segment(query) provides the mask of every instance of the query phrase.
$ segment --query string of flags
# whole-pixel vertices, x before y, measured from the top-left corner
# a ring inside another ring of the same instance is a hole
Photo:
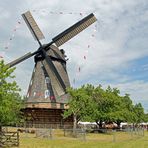
[[[7,42],[2,45],[2,49],[5,49],[6,50],[10,48],[10,45],[15,36],[16,33],[19,28],[20,28],[21,22],[22,21],[18,20],[15,26],[12,30],[13,32],[11,36],[9,38]],[[0,57],[1,59],[4,58],[2,54],[0,52]]]
[[[14,28],[13,27],[13,32],[9,39],[9,40],[5,46],[4,47],[5,49],[9,49],[10,44],[10,40],[11,42],[14,38],[17,31],[20,27],[21,23],[21,21],[18,21]]]
[[[86,12],[72,12],[58,11],[50,11],[43,9],[39,11],[35,9],[33,9],[32,12],[38,13],[49,14],[62,15],[80,15],[81,16],[89,14]]]
[[[81,66],[78,66],[77,70],[75,71],[77,72],[75,77],[74,77],[72,81],[73,85],[77,84],[76,83],[76,80],[78,76],[79,78],[79,74],[80,74],[82,70]],[[87,60],[87,56],[89,51],[92,47],[91,44],[88,44],[86,47],[85,52],[84,50],[83,60],[87,61],[85,60]],[[95,38],[97,29],[98,28],[97,23],[96,23],[94,27],[93,31],[90,37],[93,38]]]

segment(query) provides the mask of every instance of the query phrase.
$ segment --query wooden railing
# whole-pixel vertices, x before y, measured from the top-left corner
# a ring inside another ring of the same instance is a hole
[[[19,132],[0,132],[0,147],[8,147],[19,146]]]

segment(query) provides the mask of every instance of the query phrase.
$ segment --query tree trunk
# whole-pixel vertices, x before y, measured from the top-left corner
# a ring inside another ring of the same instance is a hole
[[[135,123],[133,123],[133,131],[135,131]]]
[[[77,116],[75,115],[73,115],[73,121],[74,119],[73,126],[73,135],[75,138],[76,134],[77,122]]]
[[[102,129],[103,123],[102,125],[102,120],[100,120],[99,124],[99,128]]]
[[[121,122],[119,121],[117,121],[117,128],[120,129],[120,126]]]
[[[0,132],[2,132],[2,124],[0,122]]]
[[[97,127],[99,127],[99,125],[98,121],[96,121]]]
[[[73,117],[74,120],[73,125],[73,129],[76,129],[77,125],[77,116],[75,114]]]

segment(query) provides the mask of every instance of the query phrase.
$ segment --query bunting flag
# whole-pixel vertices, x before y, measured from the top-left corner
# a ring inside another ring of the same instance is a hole
[[[80,16],[83,16],[83,13],[80,13]]]
[[[52,100],[55,100],[55,97],[54,96],[50,96],[51,101]]]
[[[13,27],[13,32],[9,39],[9,41],[4,45],[4,49],[9,49],[10,45],[10,42],[14,39],[16,31],[18,30],[19,27],[20,29],[21,21],[17,21],[17,22],[14,28]]]
[[[79,73],[81,70],[80,66],[78,69]]]
[[[93,34],[90,36],[94,37],[96,35]]]
[[[74,15],[78,15],[83,16],[84,15],[88,15],[88,13],[86,12],[71,12],[57,11],[50,11],[43,9],[42,9],[39,11],[35,9],[31,10],[32,12],[39,13],[53,14],[60,15],[64,15],[62,14],[67,15],[67,14]]]

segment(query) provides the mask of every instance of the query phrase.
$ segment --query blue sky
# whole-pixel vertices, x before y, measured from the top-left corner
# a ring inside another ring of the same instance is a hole
[[[30,10],[46,38],[42,43],[47,43],[55,36],[62,31],[88,14],[93,12],[98,20],[97,22],[68,42],[64,44],[61,48],[65,49],[67,55],[69,59],[67,64],[71,85],[75,87],[81,86],[82,84],[91,83],[95,85],[101,84],[104,88],[110,85],[113,87],[117,87],[121,90],[121,94],[129,93],[134,103],[141,102],[147,112],[148,112],[148,0],[80,0],[53,0],[55,1],[44,0],[44,2],[37,0],[26,0],[22,1],[18,0],[14,0],[13,3],[7,0],[0,0],[0,32],[1,30],[0,39],[0,53],[6,62],[9,62],[22,55],[28,52],[33,52],[38,48],[38,44],[34,40],[20,15],[25,11]],[[18,65],[15,72],[16,76],[16,80],[22,89],[22,94],[26,93],[34,64],[33,62],[33,58],[32,58]],[[8,45],[8,49],[3,48]],[[21,25],[17,23],[21,21]],[[75,83],[72,82],[75,78]],[[86,59],[83,59],[85,55]],[[80,66],[80,73],[79,69]]]

